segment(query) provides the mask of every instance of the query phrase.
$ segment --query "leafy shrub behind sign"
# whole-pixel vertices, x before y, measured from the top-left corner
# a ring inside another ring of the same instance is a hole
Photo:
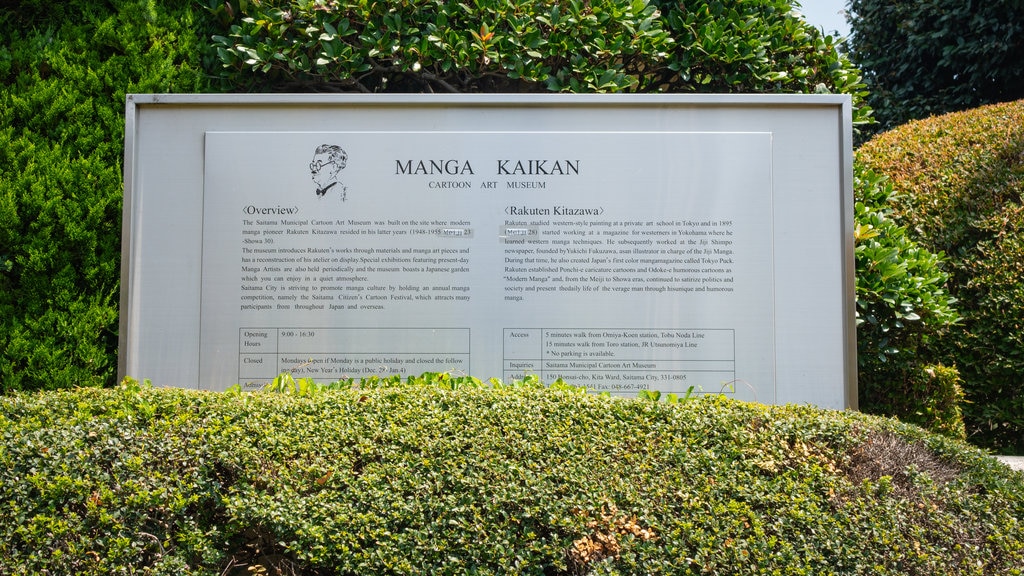
[[[456,386],[442,379],[397,378],[312,393],[217,394],[175,389],[153,390],[131,382],[115,389],[90,389],[0,397],[0,574],[273,574],[608,574],[1020,574],[1024,561],[1024,486],[1019,475],[965,445],[888,420],[803,407],[766,407],[710,397],[676,404],[603,397],[532,381],[513,386]]]
[[[991,448],[1024,454],[1024,207],[1024,100],[916,121],[876,137],[858,150],[857,161],[889,177],[899,194],[893,198],[893,219],[914,233],[915,239],[928,249],[949,255],[949,290],[957,300],[963,321],[951,329],[951,337],[942,340],[946,364],[955,364],[961,374],[967,403],[963,409],[971,439]]]
[[[200,50],[191,8],[185,2],[169,9],[133,0],[107,3],[79,0],[68,2],[8,2],[0,7],[0,167],[0,390],[45,388],[113,384],[116,367],[117,317],[121,224],[121,197],[125,93],[132,92],[196,91],[203,85],[198,69]]]
[[[789,0],[739,0],[732,2],[689,2],[630,0],[571,0],[563,3],[540,0],[457,2],[377,2],[345,3],[329,0],[302,2],[237,2],[233,0],[207,0],[208,9],[223,22],[223,32],[213,37],[221,66],[214,70],[230,89],[259,90],[397,92],[645,92],[852,93],[857,124],[869,119],[859,72],[836,48],[836,39],[823,36],[798,16]]]

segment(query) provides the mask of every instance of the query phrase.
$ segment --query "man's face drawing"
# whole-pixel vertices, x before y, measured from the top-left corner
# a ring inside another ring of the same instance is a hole
[[[337,160],[332,160],[329,153],[315,154],[310,165],[311,174],[318,187],[323,188],[329,184],[336,181],[338,173],[344,166],[340,164]]]

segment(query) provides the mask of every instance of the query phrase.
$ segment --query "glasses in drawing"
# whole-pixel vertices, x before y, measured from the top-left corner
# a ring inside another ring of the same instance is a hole
[[[309,166],[312,173],[317,173],[325,166],[329,164],[333,164],[337,163],[333,160],[324,161],[319,159],[312,161]]]

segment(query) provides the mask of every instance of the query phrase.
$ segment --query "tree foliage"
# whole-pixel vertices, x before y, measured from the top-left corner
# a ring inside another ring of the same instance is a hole
[[[1024,97],[1024,0],[965,1],[961,0],[851,0],[851,57],[862,69],[870,89],[868,100],[879,122],[878,129],[890,129],[909,120]]]
[[[949,275],[943,269],[947,259],[941,252],[935,253],[910,237],[906,227],[896,222],[892,213],[896,195],[892,182],[885,176],[858,162],[855,166],[855,251],[859,392],[860,409],[870,413],[892,416],[947,434],[963,436],[964,427],[959,402],[962,397],[955,368],[933,366],[942,359],[934,349],[942,339],[949,337],[949,329],[959,318],[946,285]]]

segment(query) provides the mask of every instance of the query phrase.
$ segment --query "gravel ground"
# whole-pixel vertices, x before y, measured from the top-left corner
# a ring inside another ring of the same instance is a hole
[[[997,456],[995,457],[1010,467],[1015,470],[1024,471],[1024,456]]]

